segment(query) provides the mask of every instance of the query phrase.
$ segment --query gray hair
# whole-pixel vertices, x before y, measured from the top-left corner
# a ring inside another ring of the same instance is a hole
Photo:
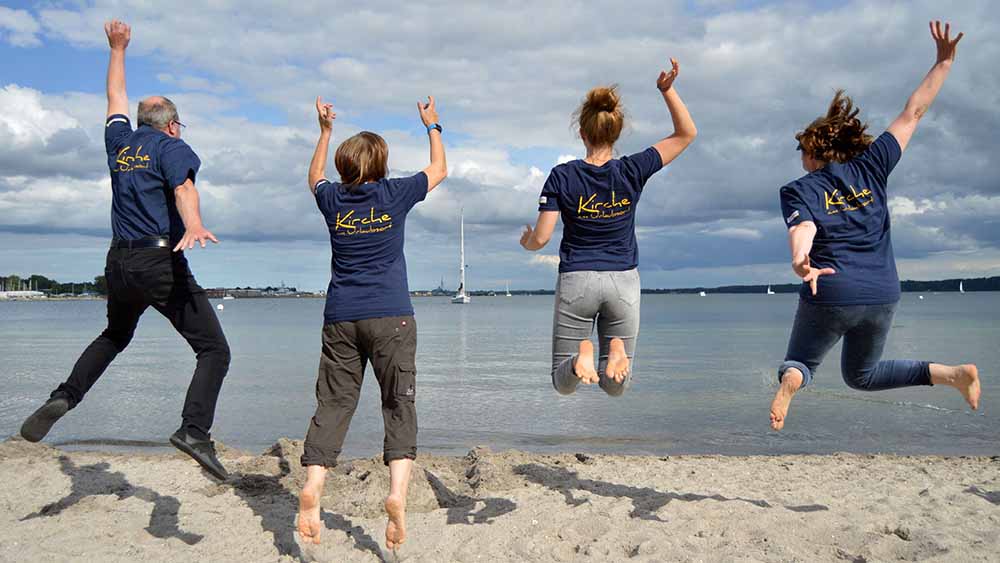
[[[148,125],[156,129],[164,129],[173,121],[178,121],[179,118],[176,107],[172,101],[165,97],[151,97],[141,101],[138,106],[137,120],[139,125]]]

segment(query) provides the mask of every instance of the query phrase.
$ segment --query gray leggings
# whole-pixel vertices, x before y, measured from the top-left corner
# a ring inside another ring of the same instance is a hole
[[[633,363],[640,318],[640,278],[636,268],[625,271],[577,271],[560,273],[556,289],[552,347],[552,384],[560,394],[573,394],[580,381],[573,368],[580,342],[591,337],[596,322],[599,339],[599,385],[610,396],[620,396],[630,384],[634,364],[622,384],[605,375],[610,342],[615,337],[622,339],[628,357]]]

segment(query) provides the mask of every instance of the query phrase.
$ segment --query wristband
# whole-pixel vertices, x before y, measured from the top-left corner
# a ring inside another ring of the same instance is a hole
[[[436,130],[439,132],[443,132],[443,130],[442,126],[438,123],[432,123],[434,124],[427,125],[427,133],[429,134],[432,130]]]

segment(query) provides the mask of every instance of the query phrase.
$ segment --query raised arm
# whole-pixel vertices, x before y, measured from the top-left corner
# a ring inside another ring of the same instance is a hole
[[[315,193],[317,184],[325,178],[325,168],[327,160],[329,148],[329,143],[332,136],[332,132],[333,122],[336,116],[332,104],[323,104],[321,97],[317,97],[316,102],[316,106],[320,130],[320,135],[309,167],[308,180],[310,190]]]
[[[670,58],[672,68],[670,72],[662,71],[657,80],[657,87],[660,91],[672,118],[674,133],[653,145],[659,153],[664,167],[684,151],[693,141],[697,135],[697,131],[694,121],[680,97],[672,86],[679,73],[679,64],[676,59]]]
[[[106,80],[107,94],[107,116],[119,114],[128,116],[128,100],[126,90],[125,67],[125,52],[130,39],[130,27],[126,24],[117,20],[113,20],[105,23],[105,31],[108,38],[110,49],[110,57]]]
[[[174,248],[175,252],[193,248],[199,242],[202,248],[206,248],[206,241],[210,240],[215,243],[219,242],[217,238],[203,226],[200,211],[200,197],[192,179],[188,178],[184,183],[176,187],[174,192],[176,206],[185,227],[185,232],[182,238]]]
[[[936,61],[915,91],[911,94],[902,113],[893,121],[888,130],[896,138],[901,150],[905,150],[920,120],[926,113],[938,93],[949,73],[956,54],[957,45],[964,35],[960,32],[954,40],[950,40],[950,23],[946,23],[942,32],[941,21],[931,21],[930,26],[931,35],[936,45]]]
[[[550,240],[559,217],[559,211],[540,211],[538,217],[534,230],[530,225],[526,225],[521,237],[520,243],[524,249],[531,251],[537,251],[544,247]]]
[[[440,129],[430,127],[439,124],[439,120],[433,96],[428,96],[428,103],[417,102],[417,106],[422,123],[428,130],[430,149],[430,164],[423,171],[428,177],[428,193],[432,190],[447,177],[447,163]]]

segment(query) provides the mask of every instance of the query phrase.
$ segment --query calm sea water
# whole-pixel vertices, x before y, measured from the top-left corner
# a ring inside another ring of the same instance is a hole
[[[424,451],[459,455],[475,445],[542,451],[619,452],[641,454],[719,453],[730,454],[889,452],[904,454],[1000,454],[1000,390],[995,370],[1000,363],[1000,293],[904,295],[884,357],[978,363],[985,387],[980,413],[971,413],[955,390],[939,387],[864,393],[847,388],[839,375],[839,345],[818,372],[813,386],[796,396],[785,431],[775,434],[768,427],[768,408],[776,383],[775,368],[783,356],[797,297],[792,295],[642,296],[642,324],[633,386],[622,398],[609,398],[594,385],[565,398],[551,388],[548,368],[553,297],[478,297],[469,306],[456,306],[441,298],[417,298],[419,447]],[[318,362],[323,301],[318,299],[228,300],[220,316],[235,355],[218,407],[214,437],[232,446],[259,452],[283,436],[302,438],[315,405],[313,394]],[[161,445],[178,425],[183,396],[195,363],[190,349],[162,318],[152,310],[144,316],[131,347],[116,360],[81,405],[60,421],[46,441],[73,447],[110,447],[122,440]],[[10,436],[69,371],[80,352],[103,328],[104,302],[75,302],[0,302],[0,436]],[[344,450],[348,457],[380,453],[382,429],[376,382],[369,372]]]

